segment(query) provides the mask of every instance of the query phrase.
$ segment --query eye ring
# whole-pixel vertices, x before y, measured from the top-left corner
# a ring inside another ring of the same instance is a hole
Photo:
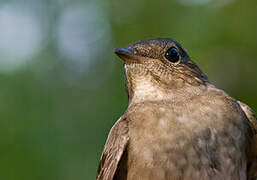
[[[179,51],[176,47],[172,47],[168,49],[165,53],[165,58],[169,61],[173,63],[175,63],[179,61],[180,59]]]

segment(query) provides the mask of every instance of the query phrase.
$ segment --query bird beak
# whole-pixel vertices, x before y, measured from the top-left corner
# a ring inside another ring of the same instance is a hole
[[[117,48],[114,50],[115,54],[116,54],[122,59],[126,61],[128,59],[134,59],[136,56],[132,50],[131,49],[123,48]]]
[[[147,57],[141,56],[137,54],[134,53],[133,50],[126,48],[116,48],[114,51],[120,58],[124,60],[125,64],[143,64],[148,61],[153,60],[153,59]]]

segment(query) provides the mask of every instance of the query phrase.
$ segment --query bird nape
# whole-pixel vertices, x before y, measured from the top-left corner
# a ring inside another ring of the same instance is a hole
[[[133,43],[124,48],[118,48],[114,51],[124,62],[127,92],[129,97],[128,109],[112,127],[102,153],[97,176],[97,180],[133,180],[137,179],[144,180],[197,180],[201,179],[216,180],[252,180],[257,177],[257,122],[256,117],[250,107],[236,100],[209,82],[207,77],[191,59],[184,48],[175,40],[168,38],[156,38]]]

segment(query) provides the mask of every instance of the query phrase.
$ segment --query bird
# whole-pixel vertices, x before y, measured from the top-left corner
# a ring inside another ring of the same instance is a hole
[[[257,119],[252,109],[242,102],[231,97],[227,93],[213,85],[199,67],[192,61],[184,47],[176,41],[170,38],[157,38],[139,41],[131,44],[124,48],[118,48],[113,51],[124,61],[125,81],[128,98],[128,107],[124,114],[118,119],[109,132],[100,160],[96,180],[253,180],[257,178]]]

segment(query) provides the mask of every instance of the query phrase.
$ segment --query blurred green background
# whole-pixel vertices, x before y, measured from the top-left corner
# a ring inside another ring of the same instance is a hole
[[[126,109],[127,99],[125,92],[123,67],[120,59],[113,54],[113,48],[122,47],[132,42],[144,39],[158,37],[171,37],[182,43],[189,53],[191,57],[209,77],[210,81],[227,92],[234,97],[248,104],[257,112],[257,1],[231,0],[125,0],[25,0],[0,0],[0,156],[0,179],[7,180],[33,180],[38,179],[59,180],[90,180],[95,178],[96,171],[103,146],[110,128]]]

